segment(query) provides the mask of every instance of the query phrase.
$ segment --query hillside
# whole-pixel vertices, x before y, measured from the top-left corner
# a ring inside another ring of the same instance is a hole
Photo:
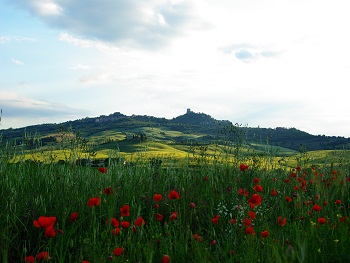
[[[2,141],[17,145],[24,144],[29,148],[34,145],[38,137],[42,146],[48,145],[52,146],[61,142],[63,137],[69,135],[78,134],[80,138],[90,142],[93,147],[99,150],[113,148],[118,142],[118,147],[122,147],[126,149],[133,149],[128,146],[139,142],[146,141],[159,142],[170,145],[189,145],[195,143],[205,145],[216,143],[223,144],[228,141],[243,141],[247,144],[266,144],[286,148],[297,151],[304,150],[325,150],[342,149],[347,148],[350,144],[350,138],[319,135],[315,136],[299,130],[295,128],[263,128],[243,127],[238,124],[234,125],[230,122],[226,120],[217,120],[206,114],[202,113],[196,113],[188,109],[186,113],[177,117],[172,119],[158,118],[150,116],[140,115],[127,116],[119,112],[114,113],[107,116],[103,115],[95,118],[87,118],[56,124],[46,124],[30,126],[22,128],[1,130]]]

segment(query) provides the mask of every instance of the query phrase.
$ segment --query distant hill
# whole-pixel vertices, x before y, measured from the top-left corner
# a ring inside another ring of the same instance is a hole
[[[15,129],[8,129],[0,131],[3,141],[7,141],[19,144],[28,133],[32,139],[36,135],[40,136],[42,144],[52,144],[58,141],[59,134],[63,132],[79,132],[81,136],[99,144],[103,144],[108,148],[108,141],[125,141],[137,138],[138,139],[146,140],[152,137],[152,140],[159,141],[163,143],[178,143],[185,144],[196,143],[207,144],[228,140],[234,140],[234,136],[239,136],[248,144],[256,143],[273,145],[298,151],[302,149],[305,150],[328,150],[349,148],[350,144],[350,138],[319,135],[315,136],[299,130],[295,128],[264,128],[242,127],[239,125],[233,125],[230,121],[224,120],[217,120],[204,113],[196,113],[188,109],[186,113],[172,119],[160,118],[143,115],[135,115],[129,116],[116,112],[107,116],[103,115],[92,118],[87,117],[82,119],[56,124],[46,124],[29,126]]]

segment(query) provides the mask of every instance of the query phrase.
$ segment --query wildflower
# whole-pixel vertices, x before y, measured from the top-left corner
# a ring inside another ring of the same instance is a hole
[[[122,221],[120,224],[122,228],[127,229],[125,228],[129,228],[130,224],[128,221]]]
[[[193,237],[196,241],[201,242],[202,242],[202,236],[197,234],[194,234]]]
[[[119,221],[115,218],[111,218],[111,225],[114,227],[118,227],[119,225]],[[107,219],[106,222],[107,226],[109,222]]]
[[[135,226],[140,226],[138,227],[145,225],[145,221],[141,216],[137,218],[134,223]]]
[[[252,188],[257,192],[263,192],[263,189],[261,185],[257,185]]]
[[[341,204],[341,200],[336,200],[335,204],[336,203],[337,204]]]
[[[97,198],[90,198],[88,202],[87,201],[87,205],[91,207],[95,207],[99,205],[100,203],[100,198],[96,197]]]
[[[45,251],[43,251],[36,255],[36,259],[39,260],[49,260],[50,258],[49,253]]]
[[[115,227],[117,228],[111,230],[111,233],[114,235],[119,235],[121,230],[119,227]]]
[[[154,214],[154,216],[157,221],[162,221],[163,220],[163,216],[164,215],[158,213]]]
[[[218,241],[214,240],[209,244],[212,246],[216,245],[218,243],[216,242]]]
[[[285,200],[288,202],[292,202],[293,200],[291,197],[287,196],[285,196]]]
[[[107,195],[109,195],[113,193],[113,191],[112,187],[108,187],[104,189],[104,193]]]
[[[233,218],[228,222],[231,224],[236,224],[237,222],[238,221],[234,218]]]
[[[107,168],[105,167],[98,167],[98,171],[100,171],[102,173],[106,173],[107,172]]]
[[[90,263],[90,262],[83,260],[82,263]]]
[[[269,231],[265,230],[262,232],[261,233],[262,238],[266,238],[268,236],[268,232]]]
[[[256,184],[260,182],[260,179],[258,178],[254,178],[253,180],[254,184]]]
[[[120,208],[121,216],[125,217],[130,216],[130,206],[128,205],[124,205]]]
[[[70,216],[69,218],[70,222],[75,222],[73,221],[77,220],[78,216],[78,212],[73,212]]]
[[[172,212],[170,216],[170,220],[172,221],[176,219],[177,219],[178,215],[178,213],[176,212]]]
[[[255,231],[253,227],[249,226],[247,226],[245,230],[245,234],[248,234],[255,235]]]
[[[238,193],[238,194],[242,195],[247,196],[249,195],[248,191],[245,189],[239,188]]]
[[[168,255],[164,255],[162,259],[162,263],[169,263],[170,261],[170,257]]]
[[[48,238],[54,237],[56,236],[56,232],[53,227],[48,227],[45,229],[44,236]]]
[[[174,190],[171,190],[169,194],[168,193],[168,198],[171,199],[179,199],[180,198],[178,192]]]
[[[219,218],[220,216],[219,215],[215,215],[215,217],[211,219],[212,223],[215,225],[219,222]]]
[[[248,211],[248,215],[253,221],[256,217],[256,214],[252,211]]]
[[[258,194],[253,194],[249,200],[248,201],[252,208],[253,208],[258,205],[260,205],[262,201],[262,197]]]
[[[240,171],[244,171],[249,168],[248,167],[248,166],[242,163],[242,165],[241,163],[239,167]]]
[[[113,253],[115,256],[119,256],[122,255],[123,251],[123,248],[117,247],[113,252]]]
[[[286,218],[282,218],[280,215],[278,218],[278,224],[282,226],[285,226],[287,222],[287,219]]]
[[[321,211],[322,209],[322,207],[318,206],[320,205],[314,204],[313,208],[311,209],[317,212]]]
[[[156,202],[158,202],[162,200],[162,195],[160,194],[156,194],[153,196],[153,200]]]
[[[40,216],[38,219],[33,221],[34,226],[38,228],[52,228],[56,221],[56,217],[50,217]]]
[[[326,219],[324,218],[318,218],[317,222],[318,220],[318,223],[323,224],[327,223],[326,222]]]
[[[189,206],[191,207],[189,208],[195,208],[196,206],[196,204],[192,202],[191,202]]]
[[[35,261],[35,260],[34,256],[26,256],[25,258],[25,262],[34,263]]]
[[[210,180],[209,179],[209,176],[205,176],[204,179],[206,181]]]
[[[251,226],[252,224],[251,220],[247,218],[244,218],[242,221],[242,223],[246,226]]]
[[[273,197],[277,195],[279,193],[274,189],[273,188],[270,192],[270,195]]]

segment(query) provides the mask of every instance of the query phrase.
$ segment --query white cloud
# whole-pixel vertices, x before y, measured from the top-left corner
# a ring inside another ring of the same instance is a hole
[[[17,65],[23,65],[25,64],[21,61],[13,58],[11,59],[12,63],[13,63]]]

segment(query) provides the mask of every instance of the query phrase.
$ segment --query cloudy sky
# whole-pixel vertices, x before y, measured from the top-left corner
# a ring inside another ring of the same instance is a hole
[[[120,112],[127,115],[150,115],[169,119],[185,113],[187,108],[197,112],[203,112],[215,118],[253,127],[293,127],[316,135],[320,134],[350,137],[350,98],[347,91],[350,87],[350,57],[349,16],[350,4],[347,0],[124,0],[0,0],[0,107],[2,111],[1,129],[20,127],[32,124],[59,122]]]

